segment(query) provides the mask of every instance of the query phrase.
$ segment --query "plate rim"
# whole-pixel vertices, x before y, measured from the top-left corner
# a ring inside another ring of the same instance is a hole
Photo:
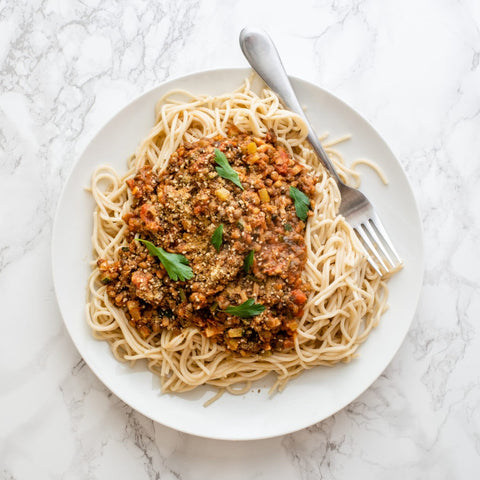
[[[326,94],[345,107],[372,130],[394,159],[404,175],[409,193],[412,198],[416,217],[415,221],[421,241],[418,247],[418,254],[420,259],[419,274],[416,278],[418,286],[415,291],[416,295],[412,302],[413,306],[412,313],[408,322],[405,326],[405,333],[396,347],[389,352],[388,360],[375,378],[361,389],[350,401],[342,402],[329,415],[318,418],[312,422],[308,421],[280,431],[241,437],[208,433],[200,433],[196,430],[178,426],[167,420],[161,422],[133,405],[120,394],[110,378],[103,378],[100,372],[93,368],[87,353],[83,351],[75,337],[73,330],[65,318],[68,313],[64,311],[59,293],[56,259],[57,231],[59,227],[61,206],[65,199],[70,181],[85,154],[90,146],[102,133],[112,121],[131,106],[159,89],[171,84],[170,88],[174,88],[175,83],[189,78],[212,73],[233,72],[240,77],[240,73],[245,79],[253,71],[247,67],[220,67],[200,70],[166,79],[161,82],[129,100],[120,108],[115,111],[95,129],[73,162],[66,176],[57,202],[53,221],[50,254],[51,261],[50,265],[52,274],[55,298],[65,327],[75,347],[85,363],[100,382],[118,398],[134,410],[145,416],[153,421],[172,429],[204,438],[232,441],[246,441],[272,438],[298,431],[320,422],[334,415],[354,401],[372,386],[390,364],[404,342],[416,315],[423,284],[425,264],[424,231],[417,199],[404,166],[398,159],[390,146],[376,128],[356,109],[327,89],[311,81],[289,74],[290,79],[295,82],[304,83],[314,89]]]

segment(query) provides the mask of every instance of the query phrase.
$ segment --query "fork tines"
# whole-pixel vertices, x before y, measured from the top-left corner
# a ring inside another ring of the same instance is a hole
[[[354,229],[362,244],[366,252],[368,262],[370,263],[377,273],[381,276],[392,273],[401,267],[402,262],[382,224],[377,215],[373,213],[369,219],[355,226]]]

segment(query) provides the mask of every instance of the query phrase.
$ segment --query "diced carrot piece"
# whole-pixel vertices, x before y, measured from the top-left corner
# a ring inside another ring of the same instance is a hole
[[[306,303],[307,299],[307,297],[305,293],[303,291],[296,289],[291,292],[292,298],[295,304],[296,303],[298,305],[302,305]]]
[[[270,196],[268,192],[265,188],[263,188],[258,191],[258,194],[262,203],[268,203],[270,200]]]

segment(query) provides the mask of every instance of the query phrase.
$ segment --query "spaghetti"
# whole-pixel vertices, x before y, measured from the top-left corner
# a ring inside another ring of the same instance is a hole
[[[341,199],[336,183],[327,173],[306,141],[307,127],[299,116],[284,109],[275,95],[266,89],[256,94],[247,79],[238,91],[220,96],[196,96],[184,91],[169,92],[157,104],[155,125],[128,162],[128,171],[122,177],[109,166],[99,166],[93,174],[91,191],[96,202],[92,242],[96,258],[117,261],[122,249],[128,247],[127,237],[128,229],[123,217],[130,211],[133,199],[127,184],[143,167],[149,166],[159,174],[167,168],[170,157],[183,144],[217,136],[227,137],[232,124],[241,132],[263,138],[273,131],[277,141],[294,159],[313,172],[318,180],[314,196],[314,212],[306,224],[305,241],[307,257],[302,280],[310,286],[310,292],[297,326],[293,348],[273,351],[269,354],[238,355],[204,335],[198,328],[189,326],[179,331],[165,329],[143,336],[130,324],[124,311],[113,304],[100,278],[102,274],[96,262],[89,279],[89,300],[87,306],[87,320],[96,338],[108,341],[116,358],[124,362],[146,361],[149,369],[161,378],[163,392],[183,392],[207,383],[235,393],[243,393],[249,390],[251,383],[272,372],[277,375],[272,390],[282,389],[289,380],[305,370],[319,365],[330,366],[342,361],[350,361],[386,308],[387,290],[385,282],[368,263],[353,230],[337,212]],[[333,148],[339,141],[324,144],[342,179],[347,182],[355,172],[346,167],[340,154]]]

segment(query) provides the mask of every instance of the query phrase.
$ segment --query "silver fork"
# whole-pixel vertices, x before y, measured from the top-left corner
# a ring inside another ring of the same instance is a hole
[[[271,39],[263,30],[246,27],[240,32],[240,46],[246,58],[252,67],[272,90],[278,95],[286,107],[303,118],[307,125],[309,132],[307,138],[321,161],[338,185],[341,195],[341,201],[339,212],[353,228],[361,242],[369,262],[380,276],[386,275],[397,269],[401,264],[401,260],[372,205],[366,197],[359,191],[344,184],[339,177],[299,103],[286,73],[278,53]]]

